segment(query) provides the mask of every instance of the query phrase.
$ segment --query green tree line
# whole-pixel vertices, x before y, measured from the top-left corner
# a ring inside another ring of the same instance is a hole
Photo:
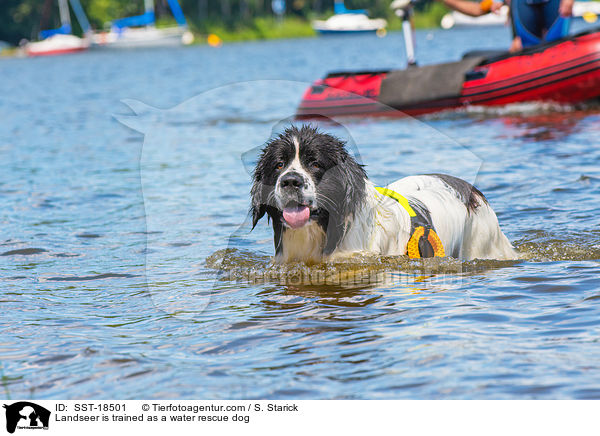
[[[252,26],[253,20],[260,18],[272,18],[271,0],[180,0],[180,4],[192,29],[202,34],[216,24],[222,25],[234,31],[237,27]],[[0,0],[0,39],[17,45],[21,39],[36,40],[40,30],[59,27],[60,23],[57,0]],[[80,0],[91,24],[94,29],[104,29],[114,19],[142,13],[144,8],[143,0]],[[286,15],[307,20],[333,12],[333,0],[286,0]],[[372,16],[390,17],[391,13],[389,6],[392,0],[345,0],[346,7],[353,9],[367,9]],[[155,0],[155,11],[158,20],[169,21],[171,17],[167,0]],[[71,12],[74,32],[81,33],[80,29]]]

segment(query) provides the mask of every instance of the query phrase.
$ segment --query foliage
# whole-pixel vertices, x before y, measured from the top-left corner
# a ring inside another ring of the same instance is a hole
[[[3,4],[0,8],[0,40],[4,40],[16,45],[22,38],[29,38],[35,31],[39,18],[37,18],[37,10],[39,1],[15,0],[2,0]]]
[[[270,17],[259,17],[248,23],[241,23],[235,26],[231,27],[218,22],[204,23],[203,27],[205,31],[201,33],[213,33],[217,35],[224,41],[234,41],[303,37],[314,36],[314,32],[308,21],[294,17],[289,17],[280,22],[274,18]]]
[[[200,34],[216,33],[225,41],[248,39],[264,39],[303,36],[309,36],[314,34],[310,26],[310,19],[331,15],[333,11],[333,0],[286,0],[286,18],[278,21],[271,9],[271,0],[180,0],[181,6],[192,30]],[[22,38],[36,39],[39,30],[60,27],[57,0],[2,0],[0,11],[0,39],[17,45]],[[143,13],[143,0],[80,0],[93,29],[102,29],[109,25],[111,21],[117,18]],[[371,16],[387,18],[391,30],[400,28],[400,21],[393,14],[389,6],[392,0],[345,0],[345,6],[350,9],[367,9]],[[416,14],[416,24],[420,27],[428,27],[437,26],[446,8],[437,2],[427,0],[423,3],[424,10]],[[155,9],[159,25],[172,22],[172,17],[166,0],[155,0]],[[82,33],[75,18],[71,12],[74,32]]]
[[[442,18],[449,10],[443,3],[439,2],[430,2],[424,9],[416,11],[414,17],[414,24],[416,28],[432,28],[439,27]]]

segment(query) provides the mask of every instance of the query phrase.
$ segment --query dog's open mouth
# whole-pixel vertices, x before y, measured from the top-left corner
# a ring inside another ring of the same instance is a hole
[[[283,210],[283,218],[285,222],[289,227],[294,228],[299,228],[305,225],[309,221],[311,213],[309,206],[295,202],[290,202]]]
[[[302,227],[312,219],[315,220],[320,219],[324,213],[324,209],[296,202],[297,201],[290,201],[282,212],[282,221],[289,227],[295,229]]]

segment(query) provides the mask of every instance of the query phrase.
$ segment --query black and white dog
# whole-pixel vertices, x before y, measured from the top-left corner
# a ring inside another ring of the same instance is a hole
[[[384,188],[378,188],[368,179],[365,171],[347,151],[343,142],[310,126],[290,128],[267,144],[263,150],[254,172],[251,193],[252,229],[266,213],[273,222],[276,262],[301,261],[311,263],[359,252],[385,255],[418,254],[410,257],[430,257],[434,255],[446,255],[462,259],[485,258],[507,259],[516,257],[516,252],[500,229],[496,215],[481,192],[467,182],[451,176],[438,174],[405,177]]]

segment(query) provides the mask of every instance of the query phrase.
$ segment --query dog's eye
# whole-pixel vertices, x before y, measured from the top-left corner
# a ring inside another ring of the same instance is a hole
[[[311,166],[315,169],[321,169],[321,167],[318,162],[315,161],[311,163]]]
[[[276,170],[280,170],[284,168],[285,163],[281,161],[279,162],[278,162],[276,166]]]

